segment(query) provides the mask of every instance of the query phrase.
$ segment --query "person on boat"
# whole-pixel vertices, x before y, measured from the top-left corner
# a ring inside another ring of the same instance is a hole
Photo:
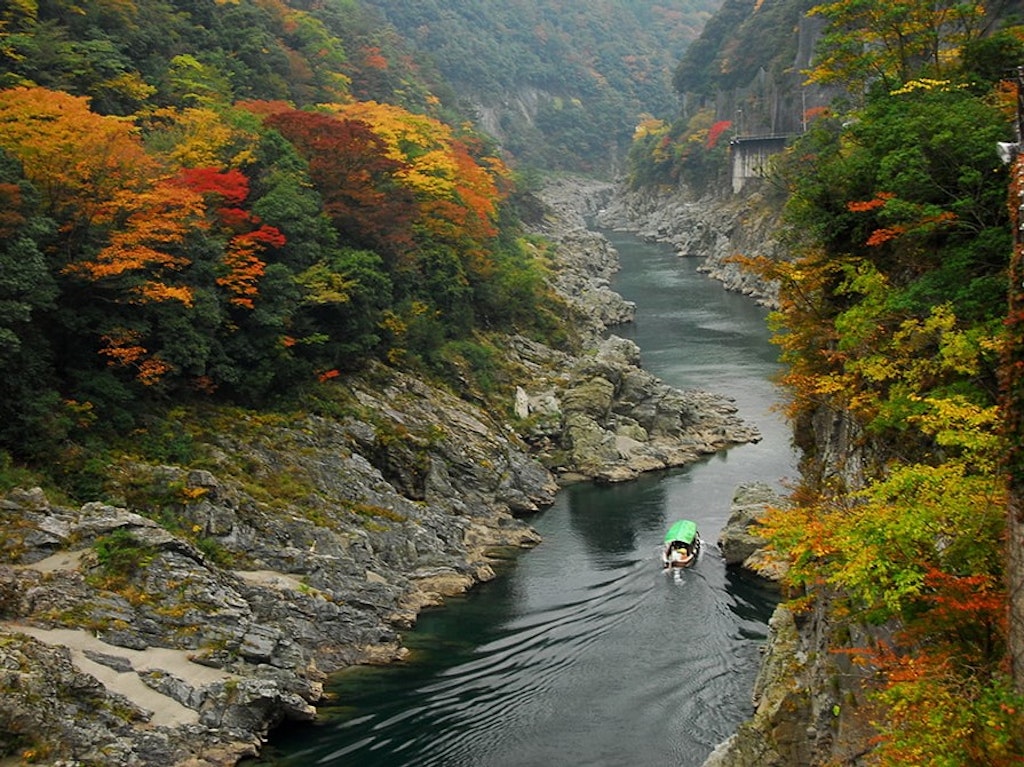
[[[666,566],[682,566],[692,561],[693,555],[688,544],[678,541],[673,541],[669,546],[665,559],[666,561]]]
[[[700,541],[695,522],[691,520],[681,519],[671,524],[664,536],[663,541],[665,547],[662,556],[664,567],[682,567],[691,563],[695,558],[700,546]]]
[[[688,564],[693,558],[693,553],[690,544],[683,542],[676,548],[677,558],[676,564],[680,566]]]

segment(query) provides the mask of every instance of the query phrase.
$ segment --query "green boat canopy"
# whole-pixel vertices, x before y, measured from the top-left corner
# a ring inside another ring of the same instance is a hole
[[[696,522],[688,520],[679,520],[672,524],[666,533],[664,539],[666,545],[674,541],[680,541],[688,544],[692,544],[697,534]]]

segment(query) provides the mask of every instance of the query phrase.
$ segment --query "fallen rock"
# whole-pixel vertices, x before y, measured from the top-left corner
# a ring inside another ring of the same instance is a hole
[[[767,547],[768,541],[764,538],[759,528],[760,521],[771,507],[777,507],[783,503],[782,497],[771,487],[762,483],[753,483],[739,486],[734,493],[729,517],[718,538],[718,546],[727,565],[741,567],[771,581],[780,581],[785,575],[787,565]]]

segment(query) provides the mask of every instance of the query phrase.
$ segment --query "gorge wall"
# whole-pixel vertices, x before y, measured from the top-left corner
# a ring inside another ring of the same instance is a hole
[[[763,256],[774,259],[785,258],[785,248],[778,238],[779,213],[781,202],[775,191],[767,182],[758,180],[748,183],[741,194],[732,194],[724,190],[697,198],[688,189],[621,191],[597,214],[596,223],[603,228],[631,231],[648,240],[670,243],[681,257],[699,258],[703,262],[700,269],[732,290],[748,295],[765,305],[774,306],[777,298],[777,289],[745,271],[733,260],[734,255]]]

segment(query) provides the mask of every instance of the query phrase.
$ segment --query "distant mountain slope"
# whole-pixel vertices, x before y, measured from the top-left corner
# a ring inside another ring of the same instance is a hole
[[[561,1],[557,0],[509,0],[497,4],[488,0],[463,0],[455,4],[438,0],[364,0],[364,5],[374,8],[435,67],[479,115],[485,128],[499,137],[506,149],[522,162],[544,167],[605,170],[622,155],[638,117],[646,112],[670,118],[679,110],[670,75],[684,51],[719,5],[721,0],[663,0],[659,3],[624,0]]]
[[[689,105],[714,104],[719,117],[736,121],[735,129],[742,133],[781,133],[799,131],[805,109],[828,103],[831,95],[819,87],[806,87],[803,72],[810,64],[816,32],[822,27],[819,19],[808,19],[805,15],[819,0],[725,0],[718,12],[706,23],[699,38],[687,49],[676,68],[673,81],[677,90]]]
[[[681,59],[674,78],[677,90],[707,96],[719,90],[748,86],[762,71],[779,75],[793,68],[797,51],[797,29],[802,16],[815,4],[817,0],[725,0],[718,12],[704,27],[700,36],[687,50]]]

